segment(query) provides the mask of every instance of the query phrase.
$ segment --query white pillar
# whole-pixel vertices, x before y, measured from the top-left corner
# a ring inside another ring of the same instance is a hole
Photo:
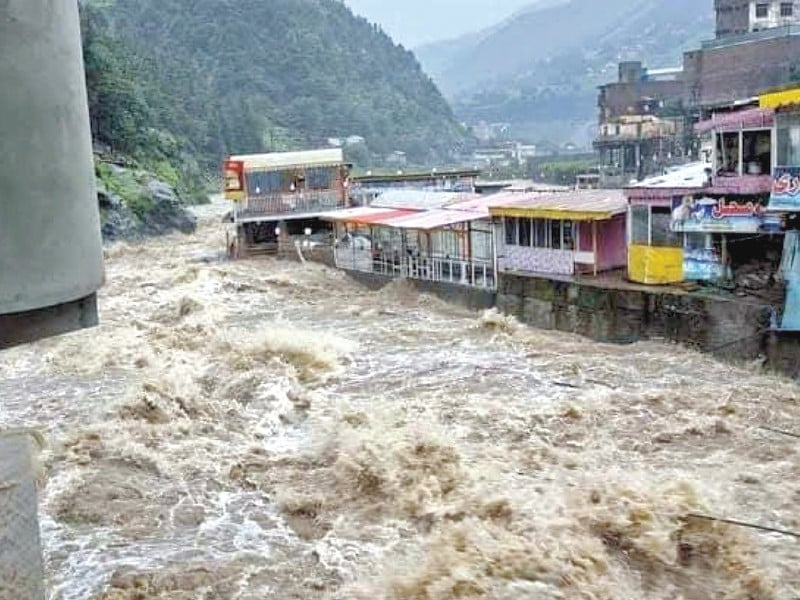
[[[83,65],[77,2],[58,0],[6,0],[0,3],[0,195],[0,316],[55,307],[93,298],[103,279],[102,252],[85,80]],[[74,321],[76,326],[96,320],[96,312]],[[4,344],[4,328],[0,322],[0,349]],[[39,335],[48,329],[41,325]]]

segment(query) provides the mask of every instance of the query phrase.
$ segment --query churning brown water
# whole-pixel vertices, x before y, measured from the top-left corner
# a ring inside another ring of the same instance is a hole
[[[494,313],[473,314],[444,304],[398,283],[371,293],[329,268],[263,259],[230,263],[212,259],[225,245],[218,219],[206,223],[194,237],[174,237],[109,248],[100,328],[0,354],[0,426],[39,426],[50,440],[41,510],[51,600],[317,599],[582,599],[787,600],[800,598],[800,541],[687,517],[702,513],[800,530],[800,446],[797,440],[758,428],[800,429],[800,392],[794,383],[671,346],[649,343],[625,347],[600,345],[567,334],[535,331]]]

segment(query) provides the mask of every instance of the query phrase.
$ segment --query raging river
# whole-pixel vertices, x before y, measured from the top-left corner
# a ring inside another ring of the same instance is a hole
[[[730,365],[679,347],[652,342],[626,346],[600,345],[569,334],[533,330],[495,312],[473,313],[418,293],[401,281],[371,292],[332,269],[264,258],[229,263],[220,257],[226,235],[213,205],[196,234],[108,246],[99,328],[0,353],[0,427],[37,427],[46,434],[40,512],[50,600],[472,599],[724,600],[794,600],[800,597],[800,540],[690,516],[707,515],[800,531],[800,440],[762,428],[800,432],[800,390],[794,382],[761,372],[759,365]]]

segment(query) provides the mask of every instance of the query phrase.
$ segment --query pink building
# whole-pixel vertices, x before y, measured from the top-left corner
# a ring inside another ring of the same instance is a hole
[[[513,194],[493,197],[490,213],[495,223],[498,268],[500,272],[513,272],[568,275],[583,273],[596,274],[600,272],[624,267],[627,261],[626,230],[627,201],[620,190],[575,190],[556,194]]]

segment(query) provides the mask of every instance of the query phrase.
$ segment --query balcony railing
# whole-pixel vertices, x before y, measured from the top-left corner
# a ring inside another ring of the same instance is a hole
[[[318,213],[345,207],[345,200],[341,192],[334,190],[323,190],[321,191],[306,191],[269,195],[257,197],[250,197],[236,205],[234,213],[236,221],[241,220],[273,216],[278,217],[296,214]]]

